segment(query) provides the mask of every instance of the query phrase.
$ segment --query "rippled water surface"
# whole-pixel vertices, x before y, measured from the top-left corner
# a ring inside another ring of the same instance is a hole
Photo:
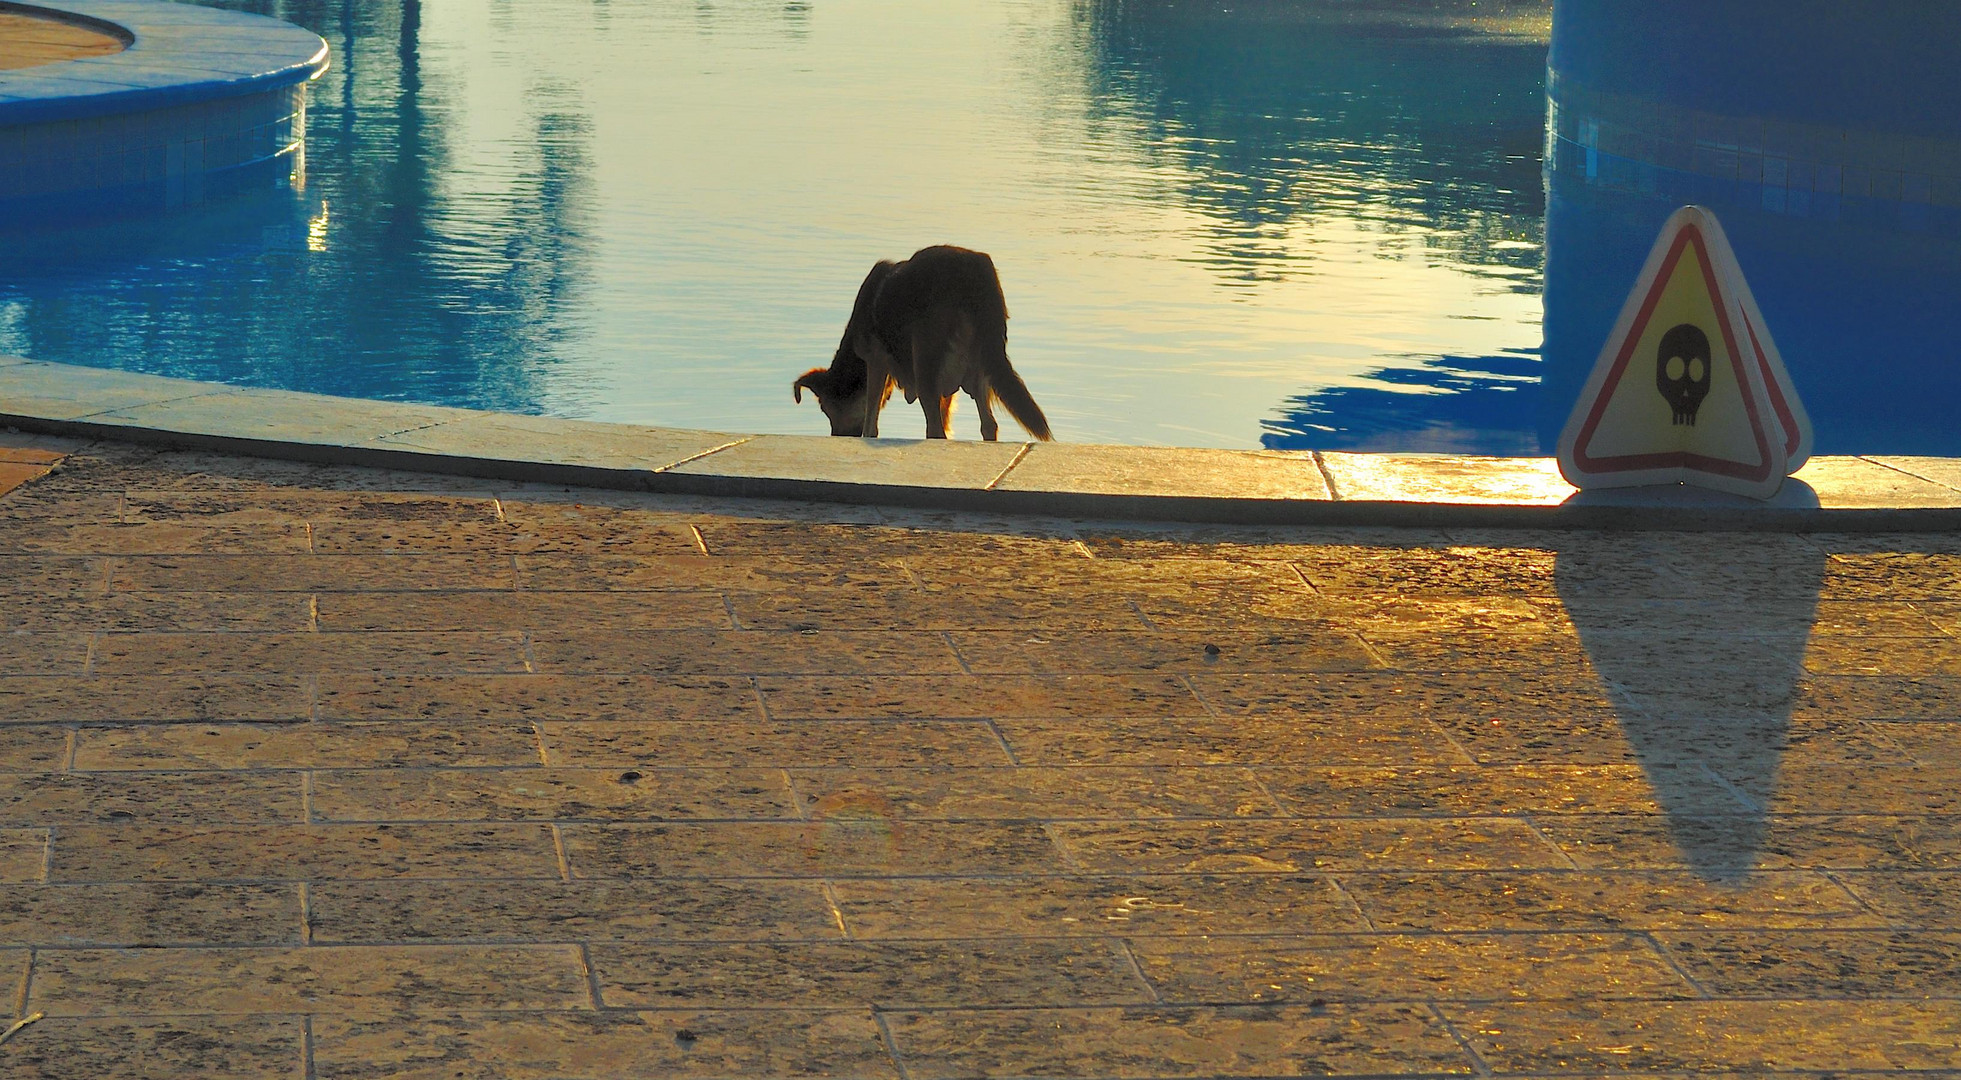
[[[857,283],[874,260],[946,241],[992,252],[1010,304],[1010,354],[1063,440],[1130,443],[1537,450],[1528,398],[1540,345],[1546,4],[1253,0],[1233,6],[1168,0],[361,0],[230,4],[296,21],[328,39],[335,67],[313,90],[304,193],[111,226],[8,237],[0,258],[0,349],[48,359],[333,393],[738,431],[823,432],[815,406],[791,404],[791,378],[829,360]],[[921,421],[913,409],[887,419],[887,434],[918,435]],[[955,437],[977,437],[966,403],[955,409]]]

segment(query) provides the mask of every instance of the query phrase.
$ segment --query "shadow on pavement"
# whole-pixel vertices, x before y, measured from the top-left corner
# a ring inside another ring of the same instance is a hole
[[[1644,771],[1667,818],[1669,834],[1690,868],[1709,879],[1740,879],[1757,864],[1768,836],[1767,808],[1785,751],[1793,744],[1792,706],[1823,583],[1827,553],[1801,537],[1759,534],[1602,534],[1574,547],[1562,546],[1555,561],[1556,589],[1610,698],[1631,754]]]

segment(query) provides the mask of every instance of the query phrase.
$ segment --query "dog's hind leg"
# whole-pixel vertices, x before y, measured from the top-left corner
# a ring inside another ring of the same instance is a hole
[[[919,401],[925,416],[926,424],[926,438],[931,439],[947,439],[953,396],[944,397],[934,396],[922,396]]]
[[[999,427],[992,410],[992,393],[984,384],[979,392],[969,392],[974,401],[979,418],[981,435],[984,441],[997,441]]]

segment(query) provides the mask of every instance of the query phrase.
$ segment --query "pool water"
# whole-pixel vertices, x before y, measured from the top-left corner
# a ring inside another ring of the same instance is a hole
[[[1011,309],[1010,355],[1063,440],[1238,447],[1303,444],[1504,451],[1537,449],[1531,402],[1540,338],[1547,5],[1256,0],[1233,8],[1174,0],[525,0],[274,0],[227,5],[288,19],[327,38],[334,67],[312,90],[304,191],[173,215],[0,236],[0,350],[43,359],[329,393],[723,430],[822,433],[817,407],[791,403],[790,380],[830,359],[856,286],[873,261],[948,241],[992,253]],[[956,406],[954,437],[977,438],[970,406]],[[913,409],[886,431],[919,435]]]

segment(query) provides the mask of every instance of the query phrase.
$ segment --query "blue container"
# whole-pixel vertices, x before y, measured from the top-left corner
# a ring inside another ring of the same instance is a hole
[[[0,0],[0,10],[87,25],[127,43],[123,51],[0,73],[0,225],[55,225],[95,216],[189,205],[232,191],[288,186],[303,179],[306,84],[326,70],[327,46],[317,35],[276,19],[160,0],[54,0],[31,6]]]
[[[1709,206],[1720,218],[1815,423],[1819,453],[1955,453],[1961,441],[1953,411],[1961,402],[1961,56],[1961,5],[1889,0],[1851,4],[1806,0],[1643,0],[1557,0],[1549,78],[1545,379],[1540,436],[1551,447],[1666,216],[1685,202]]]

